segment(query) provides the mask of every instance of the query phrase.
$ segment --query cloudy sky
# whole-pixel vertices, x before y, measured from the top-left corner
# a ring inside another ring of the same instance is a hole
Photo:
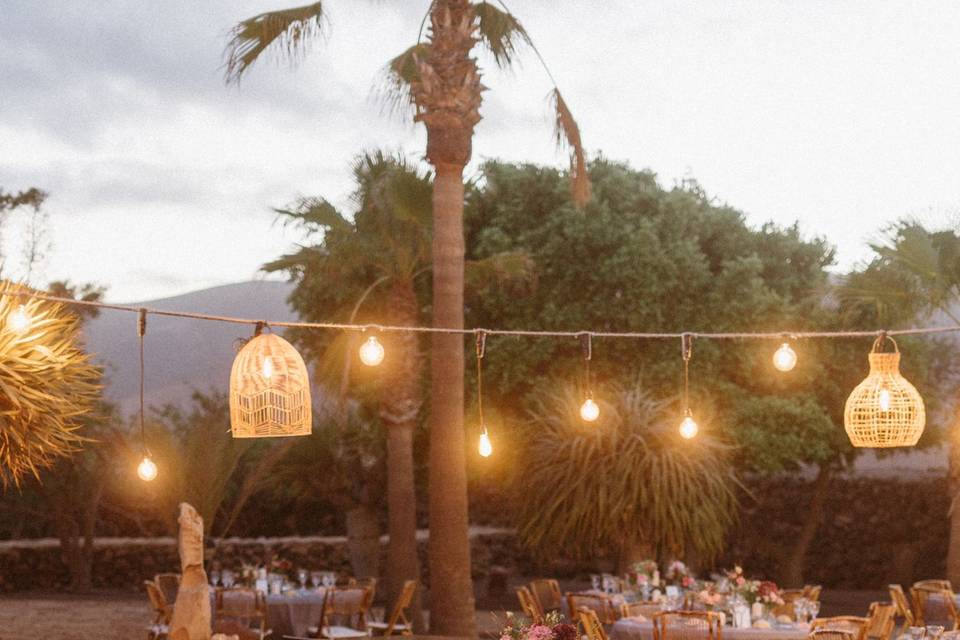
[[[257,12],[291,5],[259,0],[45,2],[4,0],[0,22],[0,187],[8,191],[34,186],[48,190],[52,249],[40,277],[107,284],[111,300],[132,302],[260,276],[258,266],[288,248],[297,238],[275,224],[269,209],[304,195],[322,195],[344,205],[350,189],[348,164],[357,151],[383,146],[418,156],[424,134],[395,116],[384,115],[371,93],[383,63],[414,41],[427,0],[327,0],[330,32],[296,69],[270,62],[256,66],[239,89],[222,84],[222,52],[230,25]],[[743,210],[751,223],[799,221],[805,233],[826,235],[838,248],[839,268],[848,268],[868,255],[865,244],[883,224],[906,214],[934,220],[950,219],[960,206],[960,2],[821,1],[512,0],[508,3],[529,29],[565,93],[591,151],[656,171],[665,185],[693,176],[714,196]],[[545,97],[550,84],[529,55],[516,73],[503,75],[489,68],[482,121],[477,130],[475,161],[493,157],[563,165],[553,146]],[[4,248],[14,263],[24,219],[8,223]]]

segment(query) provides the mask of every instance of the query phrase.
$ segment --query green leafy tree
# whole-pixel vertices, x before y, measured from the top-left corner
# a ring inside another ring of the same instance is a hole
[[[464,195],[463,172],[471,157],[474,128],[481,118],[482,74],[473,52],[479,48],[489,51],[498,67],[511,67],[519,48],[532,42],[517,18],[489,2],[462,0],[434,0],[428,4],[423,24],[430,23],[425,41],[419,41],[388,64],[385,82],[388,101],[413,110],[413,121],[423,123],[427,132],[426,157],[436,170],[433,183],[432,292],[432,322],[437,327],[459,328],[463,326],[464,260],[463,215]],[[464,433],[463,344],[458,335],[436,333],[432,338],[431,361],[430,466],[430,519],[431,631],[442,635],[475,636],[475,626],[469,547]],[[260,14],[236,25],[226,53],[227,82],[237,82],[267,50],[296,61],[324,29],[324,2]],[[557,141],[571,147],[571,182],[574,201],[583,204],[589,196],[585,157],[577,125],[556,86],[550,94],[554,104]]]

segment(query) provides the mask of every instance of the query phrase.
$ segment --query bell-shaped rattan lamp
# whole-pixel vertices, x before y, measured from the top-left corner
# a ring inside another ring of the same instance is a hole
[[[882,336],[877,338],[869,357],[870,371],[868,376],[855,388],[846,401],[844,416],[845,429],[852,444],[856,447],[888,448],[916,445],[924,429],[926,416],[923,400],[916,388],[899,373],[900,353],[893,339]],[[885,338],[891,341],[894,346],[894,352],[883,352],[879,351]]]
[[[312,427],[311,397],[307,369],[301,356],[289,342],[272,333],[260,333],[259,326],[257,334],[243,346],[237,355],[232,367],[230,385],[231,434],[236,438],[297,436],[310,435]]]

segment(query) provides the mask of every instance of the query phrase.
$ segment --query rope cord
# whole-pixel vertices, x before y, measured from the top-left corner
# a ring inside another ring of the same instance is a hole
[[[145,429],[145,359],[144,338],[146,331],[146,324],[147,310],[141,307],[138,311],[137,333],[139,340],[139,421],[142,449],[145,457],[149,457],[149,450],[146,444]]]
[[[275,321],[190,312],[166,310],[60,297],[37,292],[21,291],[2,291],[0,295],[32,298],[62,304],[92,307],[117,311],[138,313],[142,310],[152,315],[256,326],[260,323],[271,327],[336,330],[364,332],[370,330],[385,332],[435,333],[446,334],[498,336],[545,338],[579,338],[585,335],[592,338],[635,339],[671,339],[684,338],[735,340],[755,339],[766,340],[781,340],[786,336],[796,339],[846,338],[908,336],[918,336],[960,332],[960,324],[935,327],[920,327],[891,330],[805,331],[745,332],[637,332],[526,330],[471,328],[459,328],[325,322]]]

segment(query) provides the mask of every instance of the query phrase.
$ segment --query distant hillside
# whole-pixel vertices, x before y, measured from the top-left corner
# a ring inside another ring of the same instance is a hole
[[[227,391],[236,338],[251,336],[252,330],[241,325],[149,315],[145,344],[146,370],[146,399],[149,407],[167,404],[187,405],[194,389]],[[87,346],[106,371],[106,397],[120,407],[125,416],[135,411],[138,403],[138,343],[135,313],[104,310],[86,328]],[[136,302],[130,304],[167,310],[194,311],[213,314],[275,320],[296,320],[296,315],[285,302],[293,287],[290,283],[273,281],[253,281],[215,287],[165,299]]]

